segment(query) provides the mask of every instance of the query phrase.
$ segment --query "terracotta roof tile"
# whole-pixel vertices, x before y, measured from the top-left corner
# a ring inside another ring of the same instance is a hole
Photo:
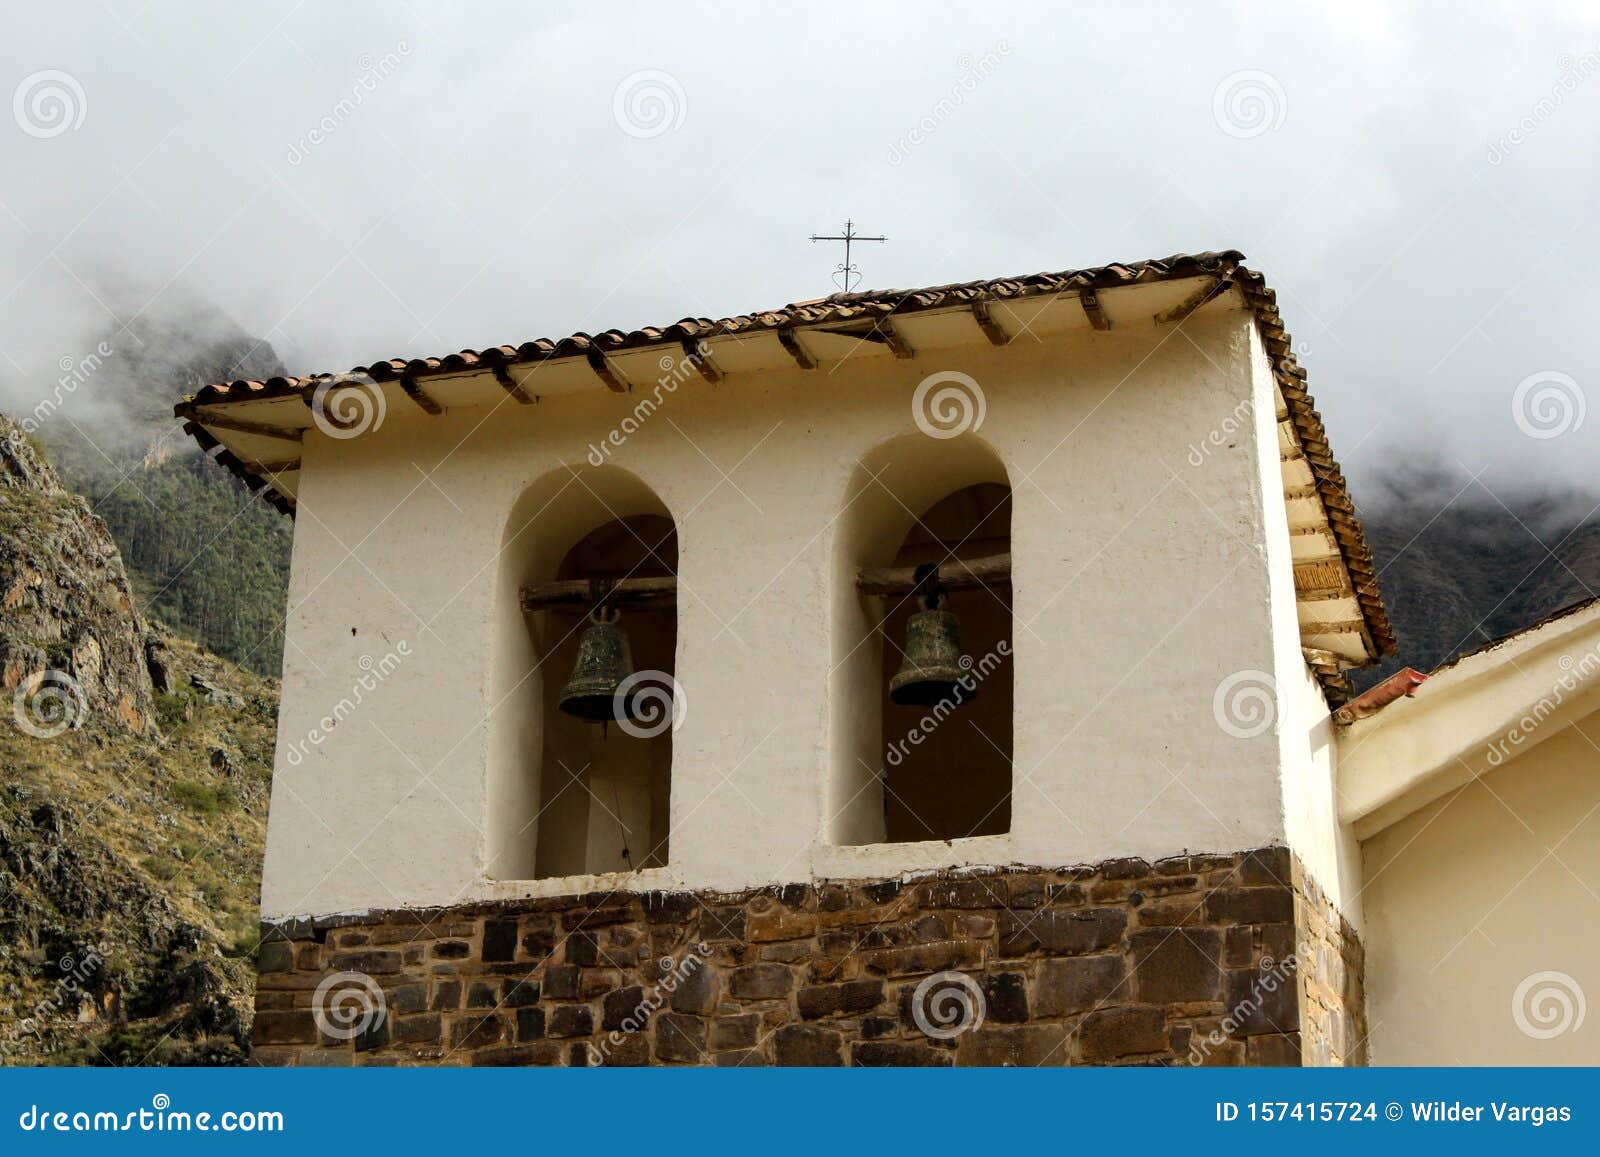
[[[1376,583],[1375,568],[1342,475],[1330,449],[1320,414],[1316,411],[1271,290],[1260,273],[1244,267],[1242,252],[1226,250],[1075,270],[903,290],[858,292],[793,303],[780,309],[719,319],[685,318],[669,326],[536,340],[422,359],[382,358],[350,371],[381,381],[416,378],[583,355],[593,348],[610,353],[697,338],[711,338],[938,309],[985,300],[1004,300],[1086,289],[1104,289],[1207,275],[1231,279],[1241,290],[1258,323],[1262,339],[1352,582],[1373,642],[1381,655],[1393,651],[1395,641]],[[263,400],[308,392],[331,375],[209,384],[176,407],[188,429],[210,451],[217,441],[194,423],[193,406]],[[293,509],[290,500],[269,488],[243,463],[224,450],[215,457],[281,510]]]

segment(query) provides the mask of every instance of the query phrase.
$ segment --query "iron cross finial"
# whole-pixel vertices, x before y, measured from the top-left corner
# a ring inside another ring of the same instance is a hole
[[[857,234],[854,230],[852,220],[848,220],[842,235],[812,235],[810,241],[815,242],[822,241],[843,242],[845,247],[843,263],[837,267],[834,273],[834,281],[845,293],[849,293],[854,284],[858,284],[861,276],[859,270],[851,263],[850,254],[852,242],[883,242],[888,239],[883,235],[867,236]],[[842,274],[842,285],[840,280]]]

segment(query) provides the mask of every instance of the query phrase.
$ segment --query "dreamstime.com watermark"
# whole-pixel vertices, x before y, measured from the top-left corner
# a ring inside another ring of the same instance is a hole
[[[77,129],[83,124],[87,113],[87,101],[84,89],[75,77],[61,70],[47,69],[32,73],[19,82],[13,93],[12,106],[14,121],[25,134],[38,139],[49,139]]]
[[[619,682],[613,694],[617,722],[620,729],[635,738],[649,739],[671,730],[678,731],[686,717],[687,699],[681,686],[671,674],[656,669],[647,669],[632,673]]]
[[[401,39],[394,48],[375,61],[369,54],[363,54],[358,62],[359,73],[350,88],[349,94],[343,97],[306,133],[290,144],[286,157],[290,166],[298,166],[306,160],[312,150],[324,142],[349,120],[386,79],[398,70],[403,61],[412,52],[409,44]]]
[[[962,107],[982,82],[990,77],[1012,50],[1009,42],[1002,40],[978,58],[965,54],[958,58],[959,75],[947,94],[939,99],[928,113],[922,116],[914,125],[891,144],[887,160],[892,167],[904,162],[913,150],[925,142],[952,116]]]
[[[90,379],[113,354],[114,348],[102,340],[90,354],[78,359],[66,354],[57,362],[60,373],[50,395],[40,400],[31,411],[16,418],[16,427],[10,436],[14,439],[20,435],[34,435],[48,418],[61,408],[65,401]]]
[[[672,395],[690,376],[698,376],[699,366],[709,355],[709,347],[704,341],[696,342],[692,351],[679,356],[664,354],[658,363],[661,374],[649,395],[640,397],[628,415],[597,444],[591,443],[588,448],[587,461],[595,467],[600,467],[608,461],[613,451],[620,448],[632,434],[636,433],[662,405],[666,397]]]
[[[381,427],[386,416],[386,400],[381,385],[365,373],[341,373],[321,380],[313,390],[309,403],[314,423],[325,435],[337,439],[350,439]]]
[[[1229,1009],[1218,1026],[1203,1037],[1192,1040],[1186,1063],[1192,1066],[1202,1065],[1214,1050],[1228,1041],[1266,1003],[1266,997],[1276,992],[1281,985],[1294,983],[1298,965],[1296,957],[1291,955],[1280,961],[1264,954],[1246,996]]]
[[[1571,655],[1562,655],[1558,661],[1562,673],[1552,685],[1550,691],[1543,696],[1499,737],[1489,744],[1486,755],[1490,767],[1498,767],[1532,736],[1557,709],[1600,671],[1600,647],[1575,658]]]
[[[912,399],[912,415],[917,428],[928,437],[940,440],[950,439],[980,429],[986,416],[986,397],[980,385],[972,376],[960,371],[946,370],[927,375],[915,388]]]
[[[1586,395],[1579,383],[1570,375],[1556,370],[1545,370],[1529,375],[1520,381],[1513,392],[1511,408],[1514,422],[1521,433],[1536,440],[1550,440],[1580,429],[1586,415]]]
[[[1257,69],[1247,69],[1234,72],[1223,78],[1214,89],[1212,103],[1213,120],[1226,135],[1237,139],[1251,139],[1280,128],[1287,117],[1287,99],[1282,85],[1272,73]]]
[[[77,679],[65,671],[50,669],[24,678],[18,685],[13,696],[13,718],[18,727],[26,733],[40,739],[54,739],[69,730],[81,727],[87,715],[87,704],[84,690]]]
[[[357,663],[363,673],[352,686],[350,695],[343,698],[307,732],[305,737],[290,744],[283,757],[290,766],[298,767],[311,752],[325,741],[336,727],[354,714],[369,695],[397,670],[412,653],[408,642],[403,640],[376,661],[369,655],[362,655]]]
[[[313,1019],[323,1036],[335,1041],[350,1041],[381,1026],[387,1015],[386,997],[378,983],[368,974],[357,971],[341,971],[327,976],[320,982],[313,995],[312,1004]]]
[[[613,1049],[624,1043],[626,1035],[642,1031],[649,1023],[654,1014],[668,1003],[673,993],[687,980],[706,965],[710,952],[709,946],[704,942],[696,942],[679,962],[669,957],[663,957],[657,962],[661,978],[642,994],[638,1003],[598,1045],[588,1044],[590,1064],[595,1066],[602,1065]]]
[[[1254,409],[1254,399],[1247,397],[1238,403],[1230,413],[1198,443],[1193,443],[1188,447],[1187,460],[1192,467],[1202,466],[1214,450],[1226,445],[1230,445],[1240,432],[1247,429]]]
[[[1575,978],[1561,971],[1540,971],[1529,975],[1520,982],[1512,995],[1511,1004],[1512,1017],[1519,1030],[1532,1039],[1547,1040],[1568,1033],[1576,1033],[1582,1026],[1586,1013],[1586,999],[1583,989]]]
[[[916,987],[912,995],[911,1006],[913,1020],[919,1030],[932,1039],[949,1040],[982,1027],[987,1011],[986,999],[978,983],[966,974],[958,971],[942,971],[924,978]]]
[[[1517,123],[1490,144],[1486,158],[1490,165],[1497,166],[1503,163],[1513,150],[1525,142],[1564,105],[1567,99],[1579,85],[1600,70],[1600,46],[1575,58],[1564,56],[1557,60],[1558,76],[1550,90],[1535,103],[1530,111],[1519,119]]]
[[[1214,692],[1212,708],[1215,721],[1223,731],[1234,738],[1249,739],[1262,735],[1272,728],[1277,716],[1277,692],[1274,678],[1269,673],[1252,668],[1229,674],[1219,683]]]
[[[960,664],[966,672],[957,682],[952,696],[942,699],[921,716],[902,738],[891,744],[884,755],[889,766],[899,766],[910,752],[910,748],[919,746],[964,702],[976,694],[979,684],[988,678],[1011,654],[1011,646],[1008,640],[1000,640],[994,649],[975,662],[969,655],[961,655]]]
[[[193,1112],[171,1109],[171,1097],[164,1093],[156,1093],[149,1107],[120,1112],[105,1110],[59,1110],[32,1104],[18,1116],[18,1126],[21,1131],[33,1133],[144,1132],[172,1133],[193,1132],[285,1132],[284,1113],[273,1110],[226,1110],[218,1114],[209,1111]]]
[[[656,69],[645,69],[628,74],[618,83],[613,93],[613,116],[616,123],[627,135],[636,139],[650,139],[678,129],[686,120],[688,103],[686,94],[680,82],[670,73]]]
[[[27,1016],[9,1025],[4,1037],[0,1039],[0,1055],[8,1061],[24,1048],[24,1038],[32,1038],[33,1043],[25,1050],[30,1053],[48,1050],[47,1031],[69,1017],[75,1022],[87,982],[100,970],[105,958],[105,946],[98,945],[79,956],[66,955],[56,962],[59,976],[48,995],[35,1004]]]

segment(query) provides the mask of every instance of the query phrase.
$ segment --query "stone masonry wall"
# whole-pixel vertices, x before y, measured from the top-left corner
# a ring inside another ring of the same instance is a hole
[[[1293,864],[1297,930],[1296,953],[1299,980],[1304,1064],[1322,1066],[1363,1065],[1367,1064],[1367,1030],[1364,999],[1364,950],[1358,937],[1339,911],[1297,861]]]
[[[1331,907],[1308,889],[1286,848],[1268,848],[1232,856],[1186,855],[1156,862],[1128,859],[1066,869],[953,872],[913,880],[796,885],[734,894],[613,893],[422,911],[395,911],[266,925],[260,950],[253,1061],[270,1065],[428,1064],[433,1065],[874,1065],[1259,1064],[1340,1063],[1360,1056],[1360,947]],[[1300,956],[1315,962],[1308,975],[1294,976]]]

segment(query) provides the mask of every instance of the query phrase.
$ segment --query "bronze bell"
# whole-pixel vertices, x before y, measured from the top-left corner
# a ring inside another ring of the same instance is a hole
[[[890,699],[898,705],[932,706],[944,701],[959,704],[975,697],[977,682],[969,673],[971,662],[961,653],[958,618],[954,613],[943,609],[943,594],[935,594],[921,598],[922,609],[910,615],[907,622],[903,665],[890,681]]]
[[[616,624],[621,615],[614,609],[598,608],[590,615],[590,624],[581,635],[573,671],[559,698],[558,706],[566,713],[585,720],[604,723],[625,718],[616,697],[617,686],[633,672],[631,653],[627,632]]]

